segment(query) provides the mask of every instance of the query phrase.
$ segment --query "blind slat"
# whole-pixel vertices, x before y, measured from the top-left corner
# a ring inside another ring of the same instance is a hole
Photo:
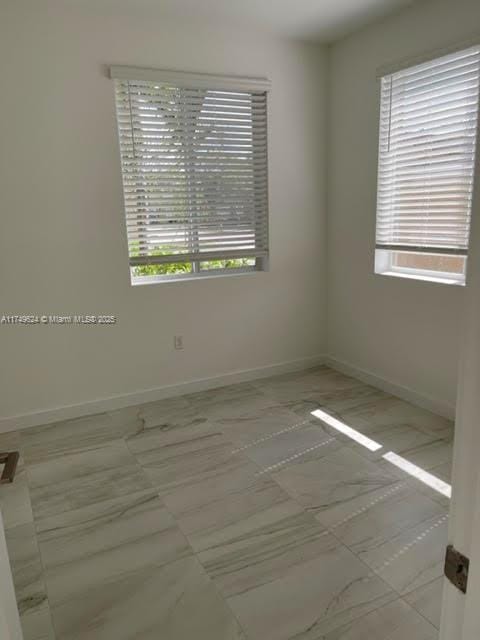
[[[126,223],[131,266],[191,261],[254,257],[266,257],[268,252],[267,92],[263,89],[223,89],[175,86],[157,81],[117,79],[115,83],[118,130],[122,164]]]
[[[477,130],[480,70],[480,47],[475,47],[448,56],[382,77],[379,152],[376,245],[380,249],[449,253],[453,255],[465,255],[468,249]]]

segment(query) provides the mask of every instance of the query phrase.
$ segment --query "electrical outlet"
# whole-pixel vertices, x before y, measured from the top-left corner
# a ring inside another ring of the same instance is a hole
[[[179,335],[181,336],[174,336],[174,348],[177,350],[181,350],[184,348],[183,341],[183,336]]]

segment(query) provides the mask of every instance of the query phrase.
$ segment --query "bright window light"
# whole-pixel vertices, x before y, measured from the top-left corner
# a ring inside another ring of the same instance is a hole
[[[382,448],[382,445],[374,441],[337,419],[331,416],[322,410],[318,409],[311,412],[311,414],[327,424],[373,452],[377,451]]]
[[[475,157],[480,88],[480,47],[476,45],[382,76],[381,81],[381,97],[375,267],[375,272],[384,275],[458,285],[465,285],[475,171]]]
[[[391,451],[382,456],[383,458],[430,487],[440,493],[449,498],[451,498],[452,490],[451,485],[445,482]]]

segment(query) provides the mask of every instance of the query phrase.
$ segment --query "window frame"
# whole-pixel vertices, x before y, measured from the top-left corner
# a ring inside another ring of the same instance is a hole
[[[434,250],[409,251],[404,248],[388,248],[376,245],[374,247],[374,275],[384,276],[425,281],[433,283],[463,286],[467,284],[468,273],[469,245],[464,255],[465,261],[463,273],[407,267],[393,264],[394,260],[394,253],[409,253],[421,255],[442,255]],[[480,48],[480,40],[476,38],[469,41],[440,49],[423,56],[419,56],[391,65],[383,65],[377,69],[377,177],[375,227],[375,238],[377,234],[380,161],[382,102],[382,79],[395,73],[413,68],[424,63],[432,62],[448,55],[462,52],[475,47]],[[470,212],[469,243],[471,238],[471,222],[475,206],[476,190],[476,180],[478,175],[480,134],[480,92],[477,103],[476,142],[473,160],[473,180]],[[453,256],[457,254],[453,251],[444,255]]]
[[[426,281],[439,284],[445,284],[461,286],[466,286],[467,268],[467,263],[463,273],[448,272],[437,270],[422,269],[404,266],[400,266],[393,264],[394,251],[375,249],[375,275],[386,276]],[[435,254],[423,253],[422,255],[437,255]]]
[[[265,157],[263,169],[265,173],[264,216],[254,216],[255,237],[257,237],[259,220],[266,230],[266,252],[253,249],[251,254],[240,257],[234,251],[231,257],[226,250],[223,256],[202,258],[197,246],[198,257],[182,259],[182,253],[172,254],[172,260],[168,261],[144,263],[151,265],[160,264],[190,263],[192,271],[167,274],[135,275],[133,270],[142,264],[131,264],[132,257],[128,233],[128,224],[126,224],[130,280],[132,286],[147,284],[188,281],[256,273],[269,270],[270,252],[269,215],[269,173],[268,150],[268,93],[270,89],[270,81],[266,78],[240,77],[149,69],[115,65],[110,67],[110,78],[113,80],[164,84],[188,90],[202,90],[214,92],[222,91],[236,93],[265,93],[264,131]],[[254,260],[254,264],[235,267],[228,267],[207,269],[200,266],[202,262],[238,260]],[[119,150],[123,177],[123,152],[121,147],[119,123],[117,120],[117,127],[119,143]],[[124,222],[128,223],[125,206],[125,185],[122,179],[122,190],[124,198]],[[252,183],[256,192],[257,176],[254,163]],[[259,205],[254,198],[253,205],[255,211]],[[259,116],[252,112],[252,121]],[[119,106],[115,97],[117,116]],[[257,150],[252,148],[253,160]]]

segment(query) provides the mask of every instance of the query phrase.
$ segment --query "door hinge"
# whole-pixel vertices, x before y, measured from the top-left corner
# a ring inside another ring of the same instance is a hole
[[[456,550],[453,545],[449,545],[446,550],[445,565],[445,575],[452,584],[465,594],[467,591],[469,567],[469,559]]]

